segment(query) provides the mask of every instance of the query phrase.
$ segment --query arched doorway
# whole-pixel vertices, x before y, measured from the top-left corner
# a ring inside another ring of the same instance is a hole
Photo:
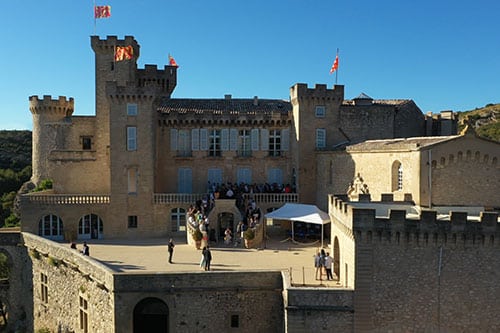
[[[63,223],[61,219],[56,215],[50,214],[42,217],[39,221],[39,235],[46,238],[53,240],[63,240],[64,236],[63,235]]]
[[[225,233],[226,228],[229,228],[232,232],[233,235],[234,233],[234,214],[232,213],[227,212],[223,212],[218,214],[217,221],[217,233],[216,240],[218,243],[219,239],[224,239]]]
[[[334,246],[333,250],[334,254],[333,260],[334,258],[334,273],[339,281],[340,279],[340,255],[339,242],[337,237],[335,235],[334,242]]]
[[[103,230],[103,223],[101,219],[98,215],[94,214],[89,214],[82,217],[79,222],[78,231],[78,239],[98,239],[102,238]]]
[[[133,312],[133,333],[140,333],[145,332],[152,333],[169,333],[169,310],[167,305],[162,300],[155,298],[145,298],[136,305]]]

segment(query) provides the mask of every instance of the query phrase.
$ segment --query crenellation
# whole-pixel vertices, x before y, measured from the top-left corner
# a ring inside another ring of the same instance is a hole
[[[64,96],[60,96],[57,98],[53,98],[49,95],[44,95],[42,99],[35,95],[29,97],[29,108],[32,114],[49,113],[59,113],[65,116],[69,116],[73,113],[74,109],[74,100],[71,96],[68,100],[68,98]]]

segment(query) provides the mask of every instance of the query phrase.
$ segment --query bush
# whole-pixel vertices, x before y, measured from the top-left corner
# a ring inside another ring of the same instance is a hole
[[[202,232],[198,229],[200,228],[195,228],[193,232],[192,231],[192,236],[195,241],[201,241],[203,236]]]
[[[31,192],[36,192],[43,191],[48,189],[52,189],[53,185],[53,180],[51,179],[45,179],[40,182],[40,184]]]
[[[248,228],[244,233],[243,235],[244,239],[249,240],[251,240],[255,238],[255,233],[253,229],[254,228]]]

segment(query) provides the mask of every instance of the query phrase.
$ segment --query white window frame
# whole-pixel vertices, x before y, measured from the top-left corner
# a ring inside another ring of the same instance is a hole
[[[324,118],[326,115],[326,107],[322,105],[319,105],[315,107],[315,116],[318,118]]]
[[[322,128],[318,128],[317,130],[316,128],[316,138],[315,136],[316,149],[322,149],[326,148],[326,129]]]
[[[209,132],[209,136],[208,155],[211,157],[221,157],[222,155],[222,150],[221,143],[222,139],[221,130],[219,129],[210,129]]]
[[[248,157],[252,156],[252,145],[251,134],[251,130],[247,129],[240,129],[238,133],[238,156],[243,157]]]
[[[281,130],[279,129],[271,129],[273,130],[269,130],[269,137],[268,135],[269,141],[269,147],[268,145],[269,156],[277,157],[281,156]]]
[[[136,151],[137,149],[137,127],[133,126],[127,126],[127,151]]]
[[[127,116],[137,116],[138,112],[138,107],[136,103],[127,103]]]

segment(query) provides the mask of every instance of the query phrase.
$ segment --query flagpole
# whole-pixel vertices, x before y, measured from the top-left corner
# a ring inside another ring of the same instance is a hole
[[[335,81],[335,85],[337,85],[338,79],[338,72],[339,70],[337,66]],[[340,48],[337,48],[336,59],[338,59],[339,49]]]
[[[95,10],[96,2],[97,1],[93,0],[93,6],[92,10],[93,8],[94,24],[94,35],[96,35],[96,19]]]

